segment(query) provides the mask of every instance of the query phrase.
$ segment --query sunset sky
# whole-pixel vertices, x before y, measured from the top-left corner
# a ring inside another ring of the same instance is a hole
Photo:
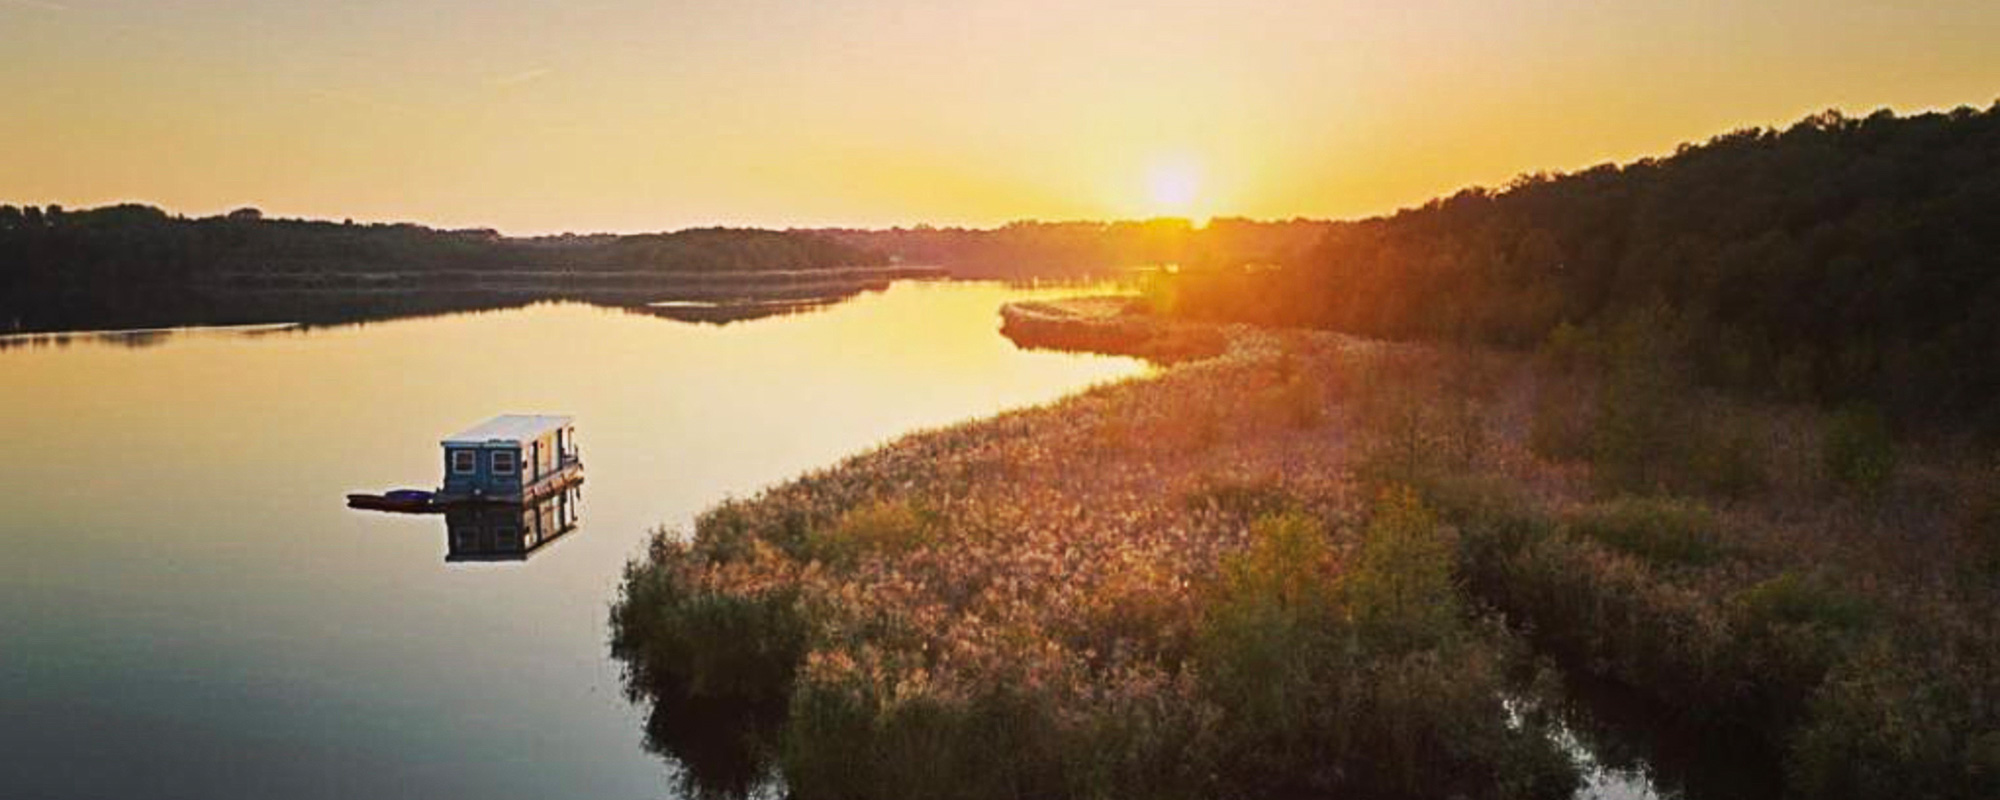
[[[88,206],[133,199],[196,215],[252,204],[278,215],[496,227],[511,233],[660,230],[707,224],[790,225],[998,224],[1012,219],[1235,215],[1348,217],[1382,212],[1469,184],[1656,153],[1736,126],[1785,123],[1821,108],[1918,110],[1991,105],[2000,95],[2000,5],[1989,0],[1766,2],[1256,2],[1142,3],[1113,0],[874,0],[647,2],[622,0],[0,0],[0,201]]]

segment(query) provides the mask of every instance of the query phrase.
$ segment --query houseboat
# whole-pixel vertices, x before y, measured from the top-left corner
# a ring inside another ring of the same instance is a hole
[[[551,543],[577,529],[580,520],[581,486],[573,483],[527,504],[463,503],[446,508],[447,562],[523,561]]]
[[[502,415],[442,440],[444,463],[444,481],[434,500],[442,505],[482,502],[513,504],[532,504],[582,480],[582,467],[577,450],[572,418],[566,416],[544,415]]]

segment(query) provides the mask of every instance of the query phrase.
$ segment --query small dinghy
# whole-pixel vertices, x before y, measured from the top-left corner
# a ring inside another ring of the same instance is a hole
[[[433,492],[410,489],[402,489],[390,491],[381,495],[361,493],[347,495],[348,506],[352,508],[409,513],[423,513],[441,510],[434,502]]]

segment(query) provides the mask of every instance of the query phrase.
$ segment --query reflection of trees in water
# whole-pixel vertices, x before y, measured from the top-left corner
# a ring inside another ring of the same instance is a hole
[[[511,310],[542,302],[581,302],[680,322],[715,325],[821,311],[866,293],[887,289],[889,280],[872,280],[851,285],[809,287],[810,291],[774,291],[775,296],[752,295],[721,298],[679,299],[680,292],[638,291],[533,294],[514,291],[468,290],[431,290],[407,292],[248,291],[190,297],[186,292],[117,303],[98,298],[82,304],[36,303],[16,308],[0,306],[0,350],[33,347],[64,347],[77,342],[107,343],[137,348],[160,345],[186,328],[234,328],[232,335],[275,336],[327,328],[359,327],[384,322]],[[9,322],[22,332],[8,334]]]
[[[1564,677],[1564,693],[1568,706],[1561,715],[1565,727],[1595,762],[1600,780],[1650,787],[1654,794],[1645,796],[1698,798],[1775,797],[1782,795],[1783,780],[1776,767],[1783,759],[1755,733],[1689,718],[1613,681],[1573,670]]]
[[[622,664],[626,699],[647,709],[645,747],[678,766],[680,789],[690,797],[736,797],[779,794],[778,759],[793,688],[807,648],[808,628],[792,591],[778,591],[753,599],[707,593],[695,582],[697,566],[673,537],[661,532],[648,547],[657,557],[630,565],[610,615],[610,655]],[[707,517],[697,528],[722,525]]]
[[[758,301],[723,303],[701,302],[656,303],[641,307],[622,307],[629,312],[690,323],[710,324],[719,326],[773,317],[803,315],[825,310],[860,295],[860,291],[835,296],[802,300]]]
[[[644,691],[627,687],[634,700],[651,699],[646,721],[644,748],[667,759],[679,767],[678,787],[684,796],[702,798],[733,798],[780,795],[775,768],[780,729],[788,703],[782,696],[755,700],[732,697],[696,696],[680,685],[654,686]]]
[[[303,328],[354,325],[520,307],[540,299],[480,292],[437,291],[417,293],[234,292],[223,294],[164,292],[150,298],[134,298],[127,302],[94,298],[86,302],[20,300],[20,307],[0,308],[0,321],[12,321],[21,332],[0,336],[0,348],[66,345],[84,341],[142,347],[160,344],[175,334],[174,328],[243,326],[242,335],[270,335],[294,333]]]

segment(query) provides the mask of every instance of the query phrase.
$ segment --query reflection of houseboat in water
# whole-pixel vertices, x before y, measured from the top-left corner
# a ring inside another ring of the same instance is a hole
[[[572,482],[554,491],[542,494],[534,501],[524,504],[486,503],[464,503],[448,506],[445,512],[448,549],[447,562],[524,560],[540,549],[575,530],[580,522],[581,483]]]
[[[443,440],[445,476],[434,501],[446,506],[469,501],[529,503],[558,492],[582,479],[582,466],[578,456],[572,419],[565,416],[539,415],[501,415]]]

